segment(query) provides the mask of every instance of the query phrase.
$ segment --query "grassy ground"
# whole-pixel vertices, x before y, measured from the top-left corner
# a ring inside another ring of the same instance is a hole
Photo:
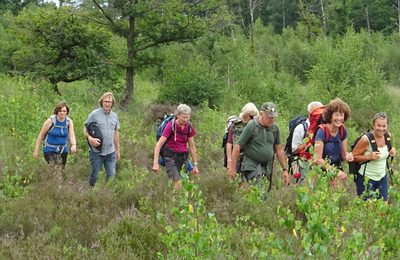
[[[197,178],[192,176],[185,180],[183,190],[175,191],[164,172],[155,176],[151,171],[152,153],[155,142],[156,114],[167,107],[154,105],[156,85],[137,79],[135,98],[128,111],[121,111],[116,107],[121,123],[121,141],[122,157],[117,166],[118,172],[116,180],[112,183],[105,183],[103,172],[95,189],[89,189],[86,183],[89,171],[88,150],[82,131],[83,123],[90,111],[97,106],[98,99],[104,90],[99,89],[86,82],[59,86],[63,96],[71,106],[71,117],[74,121],[79,151],[76,155],[70,156],[65,170],[49,168],[42,158],[38,162],[32,158],[33,143],[46,117],[50,115],[54,104],[62,98],[48,90],[46,84],[2,77],[0,81],[1,120],[0,147],[1,192],[0,197],[0,259],[22,259],[26,258],[43,259],[64,258],[115,259],[153,259],[157,258],[176,259],[244,259],[277,257],[301,258],[309,256],[342,258],[355,257],[379,258],[397,256],[400,246],[393,238],[397,235],[399,210],[398,177],[394,179],[389,206],[381,202],[366,203],[354,197],[354,185],[350,177],[346,188],[330,189],[326,178],[321,178],[317,184],[311,182],[300,187],[282,187],[279,170],[275,171],[272,191],[265,196],[265,186],[238,188],[238,180],[229,181],[222,166],[222,151],[220,144],[225,119],[232,111],[217,111],[202,107],[195,108],[192,121],[198,131],[197,142],[201,174]],[[280,119],[279,124],[284,125],[287,120]]]

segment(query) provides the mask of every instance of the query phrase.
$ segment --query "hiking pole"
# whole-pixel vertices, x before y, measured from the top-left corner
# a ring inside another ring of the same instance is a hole
[[[393,182],[393,175],[394,171],[392,167],[391,166],[394,158],[393,156],[389,156],[389,157],[386,161],[386,166],[388,170],[389,176],[389,181],[391,185],[395,184]]]

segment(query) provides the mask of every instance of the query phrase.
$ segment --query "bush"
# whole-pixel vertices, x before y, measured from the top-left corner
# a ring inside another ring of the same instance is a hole
[[[205,103],[210,107],[218,107],[222,96],[221,86],[221,82],[217,74],[207,63],[204,59],[199,56],[194,55],[192,56],[177,53],[175,59],[168,60],[165,69],[163,70],[164,76],[164,84],[160,87],[159,100],[163,103],[184,103],[196,106]]]

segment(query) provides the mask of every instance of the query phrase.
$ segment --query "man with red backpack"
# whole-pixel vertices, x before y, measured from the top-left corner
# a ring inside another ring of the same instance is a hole
[[[308,104],[307,108],[308,114],[308,118],[304,122],[300,123],[294,128],[293,132],[293,136],[291,142],[291,148],[290,146],[291,151],[287,151],[288,154],[291,171],[293,174],[294,178],[298,179],[298,183],[299,182],[303,181],[305,177],[305,168],[302,163],[300,156],[300,152],[304,151],[307,145],[304,140],[307,136],[307,132],[312,122],[314,125],[320,121],[318,115],[317,111],[321,111],[317,108],[323,108],[322,102],[314,101]]]

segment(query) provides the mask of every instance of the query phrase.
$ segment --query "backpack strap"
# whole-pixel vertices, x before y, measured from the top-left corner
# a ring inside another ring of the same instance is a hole
[[[390,133],[389,132],[385,132],[384,136],[385,138],[385,142],[387,146],[389,152],[392,148]]]
[[[307,134],[308,125],[307,125],[306,121],[305,121],[301,122],[301,123],[304,129],[304,132],[303,139],[306,138]]]
[[[326,124],[322,124],[318,126],[318,127],[322,129],[322,130],[325,134],[325,142],[329,142],[328,141],[330,134],[329,128],[328,128]],[[344,141],[345,137],[345,129],[344,125],[341,125],[339,128],[340,137],[341,141]]]
[[[375,139],[372,132],[368,132],[364,135],[366,135],[369,141],[372,148],[373,153],[374,152],[377,152],[378,151],[378,147]]]

